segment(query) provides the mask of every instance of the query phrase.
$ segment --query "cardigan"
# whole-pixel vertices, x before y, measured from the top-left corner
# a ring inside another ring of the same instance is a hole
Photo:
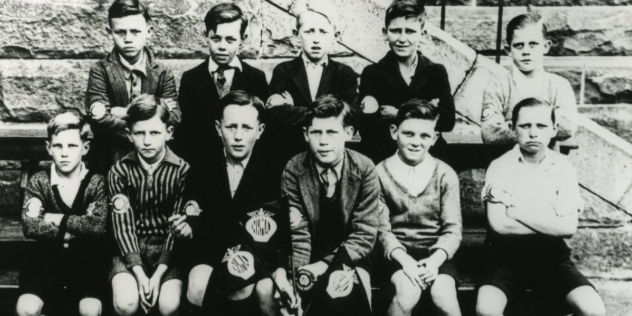
[[[386,258],[390,259],[391,252],[396,249],[428,248],[432,251],[440,248],[446,252],[448,259],[452,259],[462,241],[462,220],[460,202],[459,180],[457,175],[453,169],[445,163],[437,159],[437,163],[432,176],[424,191],[417,196],[413,196],[399,183],[395,179],[386,166],[385,161],[380,163],[376,168],[382,188],[380,196],[381,202],[379,239],[383,245]]]

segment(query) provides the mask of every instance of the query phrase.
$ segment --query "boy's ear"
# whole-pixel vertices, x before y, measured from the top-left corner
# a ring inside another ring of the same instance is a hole
[[[242,36],[241,40],[244,41],[248,38],[248,34],[244,33]]]
[[[437,131],[435,131],[434,135],[434,139],[432,143],[432,146],[434,146],[434,145],[438,139],[440,135],[441,134]]]
[[[306,142],[309,142],[308,132],[308,128],[307,127],[303,127],[303,131],[304,137]]]
[[[217,132],[219,136],[220,135],[221,137],[221,124],[219,120],[215,120],[214,124]]]
[[[504,49],[508,56],[511,56],[511,49],[510,45],[506,45],[505,44]]]
[[[147,33],[148,33],[147,39],[151,38],[152,34],[153,36],[154,29],[153,25],[148,25]]]
[[[292,35],[296,37],[298,37],[299,33],[297,29],[292,29]]]
[[[257,139],[259,139],[263,133],[265,129],[265,123],[260,123],[258,128],[258,132]]]
[[[382,29],[382,33],[385,37],[387,35],[387,31],[386,27],[383,27]]]
[[[85,141],[83,144],[83,150],[82,155],[86,155],[89,151],[90,147],[90,141]]]
[[[168,126],[167,127],[167,131],[166,129],[168,135],[172,136],[174,132],[174,126],[170,126],[172,125]],[[171,137],[170,136],[168,140],[173,138]]]
[[[513,123],[510,121],[508,121],[508,126],[510,130],[514,130]]]
[[[344,128],[346,136],[347,139],[345,140],[350,141],[353,137],[354,133],[354,129],[355,130],[353,126],[348,126],[344,127]]]
[[[397,139],[397,134],[398,126],[394,124],[391,124],[390,127],[390,132],[392,139],[396,141]]]
[[[548,54],[552,45],[552,41],[550,40],[545,40],[544,43],[544,53],[545,55]]]
[[[46,149],[50,156],[51,155],[52,157],[51,149],[51,145],[50,141],[45,141],[45,143]]]
[[[133,141],[130,129],[129,128],[125,128],[125,132],[129,141],[133,143]]]

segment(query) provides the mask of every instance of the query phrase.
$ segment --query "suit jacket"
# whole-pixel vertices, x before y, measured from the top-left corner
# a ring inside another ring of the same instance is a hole
[[[341,187],[340,201],[345,223],[349,230],[348,238],[340,242],[348,252],[352,260],[356,262],[366,257],[372,250],[376,240],[377,234],[380,185],[377,173],[374,165],[370,159],[352,150],[346,149],[341,176],[338,183]],[[281,186],[283,196],[287,196],[289,200],[295,266],[300,266],[311,263],[311,236],[317,234],[326,234],[327,232],[316,232],[315,228],[320,216],[320,185],[318,172],[312,155],[307,151],[296,156],[289,161],[282,175]],[[330,263],[337,249],[336,249],[324,259]]]
[[[193,164],[186,181],[184,196],[184,203],[191,201],[196,201],[202,211],[199,216],[188,216],[187,221],[193,229],[193,244],[194,264],[204,263],[209,264],[216,264],[222,257],[226,251],[223,244],[241,236],[240,226],[236,226],[240,216],[245,212],[250,212],[260,204],[280,199],[280,183],[282,167],[269,157],[255,149],[247,165],[234,197],[231,196],[225,157],[221,151],[199,159]]]
[[[277,94],[287,91],[293,98],[294,106],[279,106],[269,109],[270,119],[264,139],[269,140],[264,143],[268,153],[284,163],[297,154],[307,149],[303,138],[302,125],[305,114],[309,106],[314,100],[312,99],[303,58],[300,56],[295,59],[278,64],[273,71],[273,76],[270,83],[270,95]],[[332,94],[353,106],[357,96],[358,75],[348,66],[335,61],[329,58],[327,65],[324,69],[317,92],[317,97],[327,94]]]
[[[179,101],[182,112],[182,121],[174,136],[175,140],[173,147],[174,152],[187,161],[191,161],[211,153],[214,148],[221,148],[222,143],[215,129],[214,121],[218,118],[217,107],[220,98],[212,76],[208,71],[209,59],[183,74],[181,81],[179,95]],[[268,96],[268,85],[263,71],[242,62],[242,71],[235,70],[231,90],[244,90],[255,95],[265,102]]]
[[[90,106],[96,102],[102,102],[107,108],[118,107],[126,108],[130,103],[123,66],[118,59],[118,54],[114,50],[103,59],[93,64],[90,71],[85,101],[86,112],[90,114]],[[127,139],[126,128],[127,124],[124,120],[107,113],[102,119],[95,120],[88,116],[88,121],[94,134],[93,149],[89,155],[90,169],[99,173],[106,174],[114,163],[134,149]],[[176,98],[177,94],[174,76],[171,70],[155,60],[152,50],[145,48],[146,66],[146,76],[142,80],[141,93],[154,95],[161,98]]]
[[[439,99],[438,108],[440,115],[437,125],[437,130],[441,132],[450,132],[455,126],[455,108],[447,73],[443,65],[434,63],[427,58],[418,53],[418,64],[410,85],[406,84],[399,70],[398,64],[393,52],[389,51],[385,57],[377,63],[366,67],[361,76],[358,101],[360,102],[368,95],[375,97],[380,105],[391,105],[399,109],[404,102],[417,98],[428,100]],[[391,139],[389,129],[394,120],[382,118],[379,112],[369,114],[361,114],[359,128],[363,152],[377,162],[393,155],[396,149],[396,145]]]

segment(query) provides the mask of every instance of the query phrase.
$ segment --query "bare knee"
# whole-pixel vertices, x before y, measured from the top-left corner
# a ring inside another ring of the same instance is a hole
[[[507,303],[507,298],[505,294],[498,288],[489,285],[485,285],[480,288],[478,294],[476,307],[477,315],[480,316],[499,316],[503,315],[505,307]]]
[[[394,299],[395,303],[399,305],[402,310],[409,312],[416,306],[420,298],[421,294],[421,289],[413,284],[403,272],[400,270],[395,273],[391,279],[391,281],[395,288],[396,293]]]
[[[25,294],[20,296],[17,303],[16,308],[16,315],[21,316],[37,316],[41,315],[41,311],[43,306],[43,301],[37,296],[33,294]]]
[[[102,312],[102,304],[100,300],[93,298],[84,298],[86,299],[82,299],[79,303],[79,312],[81,316],[100,316]]]
[[[604,304],[602,300],[597,293],[592,287],[588,286],[583,286],[573,290],[567,297],[567,300],[570,304],[575,310],[578,315],[585,316],[602,316],[606,315],[606,310]]]
[[[259,281],[256,285],[255,290],[258,297],[261,298],[272,297],[273,295],[273,284],[271,279],[270,278],[266,278]]]
[[[159,307],[159,311],[162,316],[170,316],[177,315],[180,305],[180,299],[182,291],[182,281],[178,280],[168,280],[161,286],[160,295],[158,301]]]
[[[188,285],[187,290],[187,297],[188,301],[197,306],[202,306],[203,301],[208,283],[209,280],[212,273],[213,268],[207,265],[198,265],[192,269],[189,275]]]
[[[444,313],[441,314],[451,314],[449,315],[460,314],[456,311],[460,311],[458,303],[456,288],[456,284],[455,280],[451,277],[446,275],[439,275],[433,284],[430,290],[431,295],[433,302],[438,309]]]
[[[113,305],[116,315],[123,316],[130,316],[137,313],[139,306],[139,295],[135,278],[131,274],[125,273],[119,273],[112,278],[113,301]]]

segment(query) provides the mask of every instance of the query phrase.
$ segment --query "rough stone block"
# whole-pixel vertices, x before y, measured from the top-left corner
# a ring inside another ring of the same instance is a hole
[[[619,6],[628,5],[632,4],[632,1],[628,0],[531,0],[531,5],[539,7],[546,6]],[[498,6],[500,1],[496,0],[477,0],[476,2],[478,6]],[[507,0],[503,2],[505,6],[524,6],[526,1],[522,0]]]
[[[469,169],[458,173],[460,184],[461,210],[465,228],[486,228],[486,216],[485,209],[481,200],[481,191],[483,187],[485,178],[485,169]]]
[[[113,45],[106,32],[107,20],[107,11],[112,1],[83,0],[79,1],[60,1],[46,0],[37,2],[21,0],[2,0],[0,4],[0,11],[4,12],[0,18],[0,27],[3,31],[3,37],[0,43],[0,57],[9,58],[101,58],[111,51]],[[203,35],[204,31],[203,18],[209,8],[220,2],[230,2],[226,0],[203,1],[193,0],[174,1],[156,0],[149,1],[148,6],[153,16],[154,34],[149,44],[161,58],[198,58],[206,56],[208,49]],[[246,57],[254,57],[259,55],[261,36],[261,0],[235,1],[250,18],[250,24],[247,30],[248,39],[243,43],[239,56]]]
[[[19,209],[20,204],[21,206],[20,195],[20,170],[0,170],[0,213],[14,212]]]
[[[580,113],[601,125],[613,133],[632,143],[632,106],[625,104],[619,105],[602,105],[604,106],[591,105],[583,106],[578,108],[579,113]]]
[[[628,316],[632,308],[632,302],[629,298],[629,293],[632,293],[632,282],[621,280],[597,279],[592,279],[590,280],[597,289],[601,298],[602,298],[606,307],[606,314],[610,316]]]
[[[609,277],[629,277],[632,266],[632,230],[630,225],[625,227],[610,229],[594,229],[590,228],[582,229],[578,229],[577,233],[568,242],[570,247],[572,247],[572,258],[578,268],[588,276]]]
[[[632,215],[616,207],[604,200],[599,196],[581,187],[581,194],[584,204],[584,209],[579,218],[579,227],[599,227],[604,228],[615,227],[619,227],[632,224]]]

